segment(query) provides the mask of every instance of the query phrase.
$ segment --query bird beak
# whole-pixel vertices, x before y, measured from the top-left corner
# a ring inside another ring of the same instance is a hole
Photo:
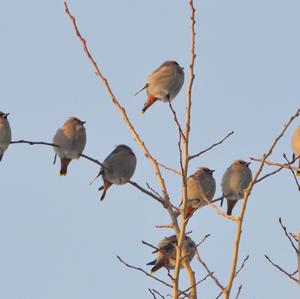
[[[4,113],[4,118],[6,118],[7,120],[7,118],[10,113],[6,113],[5,115]]]
[[[86,122],[87,121],[81,121],[81,125],[84,125]]]
[[[245,166],[249,166],[251,163],[251,162],[249,162],[245,164],[247,165]]]

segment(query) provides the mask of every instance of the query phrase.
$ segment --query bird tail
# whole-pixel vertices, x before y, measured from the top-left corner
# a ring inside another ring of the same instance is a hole
[[[143,115],[149,107],[153,105],[158,99],[155,97],[151,95],[149,95],[146,102],[145,103],[141,112],[141,115]]]
[[[106,193],[108,189],[108,188],[113,184],[108,181],[104,180],[104,185],[102,186],[97,190],[100,190],[98,191],[103,190],[103,192],[100,198],[100,201],[103,201],[105,197]]]
[[[227,215],[232,215],[232,213],[233,209],[237,202],[237,200],[231,200],[227,199]]]
[[[154,273],[155,272],[164,266],[164,261],[162,260],[157,262],[157,260],[154,260],[146,264],[149,265],[154,265],[154,267],[152,267],[150,271],[152,272],[150,273]]]
[[[137,92],[136,92],[134,96],[138,95],[139,93],[148,87],[148,83],[146,84],[144,84],[146,85],[142,88]]]
[[[71,161],[71,159],[63,158],[61,158],[61,165],[60,176],[66,176],[67,174],[67,170],[68,166]]]

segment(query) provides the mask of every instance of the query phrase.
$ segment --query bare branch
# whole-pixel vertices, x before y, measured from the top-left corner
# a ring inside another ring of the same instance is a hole
[[[247,255],[243,261],[242,264],[238,270],[236,271],[235,276],[236,278],[237,276],[241,271],[244,267],[246,262],[249,258],[251,256]]]
[[[299,252],[297,248],[291,238],[287,231],[286,227],[283,225],[281,217],[279,218],[279,222],[282,228],[283,229],[286,236],[290,242],[292,246],[296,253],[297,254],[299,254]]]
[[[55,144],[42,141],[35,141],[23,140],[19,140],[17,141],[11,141],[10,144],[21,144],[38,145],[45,145],[53,147],[59,147],[59,146]]]
[[[198,260],[202,265],[208,273],[209,275],[214,281],[219,288],[223,291],[224,288],[214,274],[214,272],[210,271],[207,265],[206,264],[201,258],[199,254],[198,250],[196,250],[197,258]]]
[[[292,276],[294,275],[289,273],[283,269],[278,265],[273,262],[266,254],[265,257],[275,268],[276,268],[287,276],[291,279],[299,284],[300,282],[300,281]]]
[[[186,138],[184,134],[180,124],[178,120],[176,112],[173,107],[170,100],[168,98],[168,102],[169,106],[174,118],[174,120],[178,128],[179,134],[182,136],[183,140],[186,140]]]
[[[155,280],[171,288],[172,288],[174,287],[170,284],[169,284],[162,280],[156,277],[151,274],[150,274],[141,268],[139,267],[137,267],[130,265],[124,261],[122,259],[120,256],[117,256],[117,259],[127,267],[133,269],[137,270],[143,273],[147,276],[150,277]]]
[[[299,192],[300,190],[300,186],[294,172],[291,167],[291,162],[290,162],[285,154],[283,154],[284,159],[286,160],[289,168],[291,172],[297,186],[298,190]]]
[[[165,169],[178,175],[182,176],[181,172],[178,171],[159,162],[157,160],[157,164],[161,167]]]
[[[194,155],[189,156],[189,160],[191,160],[207,152],[217,146],[221,144],[228,138],[233,134],[234,134],[234,131],[232,131],[226,135],[223,139],[218,142],[214,144]]]
[[[242,289],[242,285],[240,285],[238,289],[237,295],[236,295],[235,299],[239,299],[238,298],[240,294]]]
[[[152,295],[154,299],[158,299],[157,298],[154,293],[149,287],[148,289],[149,291]]]

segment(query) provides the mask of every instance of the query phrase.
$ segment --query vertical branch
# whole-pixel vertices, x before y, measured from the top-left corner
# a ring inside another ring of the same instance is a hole
[[[195,10],[193,0],[189,0],[189,3],[191,11],[191,59],[189,69],[189,78],[187,95],[186,110],[186,120],[184,136],[183,141],[183,160],[182,187],[182,208],[181,219],[180,232],[178,240],[178,244],[176,248],[176,263],[174,276],[173,291],[173,297],[174,299],[178,298],[178,288],[180,269],[181,256],[185,254],[184,249],[182,253],[182,247],[185,236],[186,225],[187,223],[186,218],[187,196],[187,178],[189,159],[189,145],[190,123],[191,115],[192,95],[192,91],[193,83],[195,75],[194,76],[195,50]],[[195,274],[191,268],[189,263],[185,258],[184,262],[184,266],[188,274],[190,284],[191,288],[191,294],[190,299],[197,299],[196,285]]]
[[[300,108],[289,120],[284,126],[284,127],[269,149],[267,153],[262,158],[260,166],[251,182],[248,187],[245,191],[240,215],[238,218],[237,225],[236,234],[233,252],[232,262],[230,275],[225,289],[223,291],[224,299],[229,299],[230,293],[235,276],[237,264],[239,249],[240,241],[242,230],[242,226],[245,214],[249,196],[253,188],[257,181],[259,176],[264,168],[265,162],[272,153],[275,147],[279,141],[283,136],[285,132],[294,119],[298,117],[300,113]]]

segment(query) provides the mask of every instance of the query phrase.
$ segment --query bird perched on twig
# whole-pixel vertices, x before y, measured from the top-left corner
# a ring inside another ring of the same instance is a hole
[[[184,72],[182,67],[175,61],[166,61],[161,65],[152,73],[148,76],[147,81],[144,87],[135,94],[136,95],[146,88],[147,92],[147,99],[141,112],[143,115],[147,109],[158,100],[165,102],[172,101],[176,96],[179,92],[183,85],[184,81]]]
[[[0,112],[0,160],[1,162],[4,153],[7,149],[11,141],[11,130],[10,125],[7,118],[9,114],[10,113],[5,113],[1,111]]]
[[[249,185],[252,179],[252,174],[250,168],[249,169],[250,162],[246,162],[242,160],[235,160],[232,164],[226,171],[223,176],[221,185],[222,187],[223,195],[227,200],[227,215],[231,215],[234,207],[238,200],[244,198],[244,191]]]
[[[83,151],[85,147],[86,143],[86,132],[84,127],[85,121],[82,121],[76,117],[70,117],[63,125],[63,126],[58,129],[53,139],[54,144],[58,145],[58,147],[54,147],[54,151],[56,152],[54,160],[55,165],[57,154],[60,158],[61,162],[61,166],[60,175],[64,177],[67,173],[68,166],[72,159],[79,159],[80,155]]]
[[[135,170],[137,161],[136,157],[134,153],[130,147],[126,145],[118,145],[108,156],[103,162],[103,166],[100,171],[96,177],[93,181],[95,181],[102,174],[103,182],[104,184],[97,190],[104,190],[100,199],[102,201],[105,197],[107,191],[110,186],[114,184],[121,185],[127,183],[133,175]]]
[[[176,235],[171,235],[173,236],[167,237],[160,241],[157,247],[157,250],[153,251],[153,253],[156,253],[156,259],[148,263],[147,265],[154,265],[151,270],[151,274],[152,273],[158,270],[163,267],[169,270],[175,268],[176,260],[176,253],[177,239]],[[185,236],[183,243],[183,248],[187,256],[189,263],[193,259],[196,249],[196,245],[189,236]],[[181,266],[182,268],[182,263]]]
[[[298,157],[300,156],[300,126],[298,126],[294,132],[292,136],[292,140],[291,140],[293,152],[293,160]],[[299,169],[296,173],[297,176],[300,176],[300,172]],[[300,168],[300,158],[299,161],[298,168]]]
[[[208,200],[212,200],[214,196],[216,188],[216,184],[213,175],[214,170],[209,170],[211,169],[205,167],[201,167],[192,175],[188,177],[187,184],[187,201],[186,218],[190,218],[197,209],[207,205],[205,198]]]

